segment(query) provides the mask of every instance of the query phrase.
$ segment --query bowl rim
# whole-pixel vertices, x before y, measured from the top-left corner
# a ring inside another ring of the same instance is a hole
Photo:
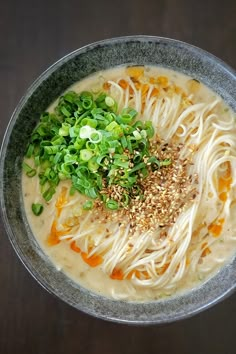
[[[9,140],[16,121],[20,112],[27,101],[32,94],[52,73],[69,60],[73,58],[97,47],[122,42],[150,41],[163,43],[174,44],[182,48],[190,49],[194,52],[205,57],[221,67],[236,81],[236,71],[222,60],[207,51],[188,43],[174,39],[165,37],[146,35],[131,35],[129,36],[114,37],[87,44],[77,49],[76,49],[62,57],[52,64],[37,77],[24,93],[13,112],[5,130],[2,141],[0,152],[0,197],[1,215],[8,238],[17,255],[28,271],[41,286],[51,294],[66,303],[85,313],[101,319],[118,323],[138,325],[147,325],[171,323],[191,317],[211,307],[232,294],[236,288],[236,283],[211,301],[204,305],[202,305],[182,314],[175,315],[170,318],[165,319],[136,320],[121,319],[114,316],[109,316],[98,313],[94,310],[89,308],[84,308],[80,306],[76,306],[56,292],[51,289],[48,283],[44,280],[42,276],[37,273],[36,270],[31,268],[31,265],[24,253],[16,242],[14,242],[14,233],[9,222],[6,212],[4,196],[4,164]]]

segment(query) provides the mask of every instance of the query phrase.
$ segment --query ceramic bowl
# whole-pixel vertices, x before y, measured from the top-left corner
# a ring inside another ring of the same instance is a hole
[[[216,92],[236,111],[236,79],[235,72],[220,60],[208,53],[195,47],[179,41],[164,38],[144,36],[132,36],[101,41],[79,49],[61,59],[44,72],[32,85],[21,100],[13,114],[7,129],[2,146],[0,168],[0,192],[2,215],[9,238],[18,256],[35,279],[48,291],[77,309],[99,318],[131,324],[153,324],[170,322],[185,318],[211,306],[216,303],[234,290],[236,282],[236,258],[222,268],[217,274],[204,284],[184,294],[162,300],[142,303],[115,301],[96,294],[76,284],[62,272],[57,271],[49,259],[39,247],[35,240],[27,221],[23,205],[21,185],[21,164],[29,136],[37,123],[40,115],[64,90],[77,81],[82,79],[91,73],[124,64],[149,65],[157,65],[176,70],[191,76],[201,81]]]

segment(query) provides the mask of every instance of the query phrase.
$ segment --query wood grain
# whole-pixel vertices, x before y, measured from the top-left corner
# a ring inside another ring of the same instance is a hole
[[[230,1],[162,0],[99,1],[61,0],[36,1],[28,0],[10,0],[0,2],[0,105],[1,109],[0,126],[0,137],[1,141],[13,109],[27,88],[37,76],[51,64],[65,54],[83,45],[100,39],[123,35],[140,34],[160,35],[186,41],[202,48],[216,55],[235,68],[236,64],[236,5],[235,0]],[[158,327],[132,327],[105,322],[90,317],[77,311],[50,295],[38,285],[21,264],[10,245],[1,220],[0,227],[0,354],[30,353],[39,354],[67,353],[106,354],[167,354],[171,353],[180,354],[235,354],[236,295],[233,295],[215,307],[190,319],[169,325]]]

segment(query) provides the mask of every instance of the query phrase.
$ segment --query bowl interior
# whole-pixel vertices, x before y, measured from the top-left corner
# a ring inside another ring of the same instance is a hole
[[[189,316],[203,309],[212,305],[234,289],[235,285],[235,275],[236,259],[231,260],[227,265],[212,278],[204,284],[184,294],[168,299],[145,303],[128,303],[121,301],[114,301],[95,294],[77,285],[64,274],[58,271],[39,247],[35,240],[27,221],[23,206],[21,186],[21,165],[28,139],[39,118],[40,114],[66,89],[75,82],[97,71],[125,64],[148,65],[157,65],[176,70],[189,75],[201,81],[216,92],[236,111],[236,80],[235,73],[225,64],[211,55],[197,48],[181,42],[162,38],[142,36],[134,36],[102,41],[85,47],[74,52],[63,58],[51,67],[37,79],[20,102],[13,115],[4,139],[1,155],[0,176],[0,186],[2,214],[10,240],[18,255],[27,268],[40,284],[49,291],[76,308],[98,317],[121,322],[143,324],[169,322]]]

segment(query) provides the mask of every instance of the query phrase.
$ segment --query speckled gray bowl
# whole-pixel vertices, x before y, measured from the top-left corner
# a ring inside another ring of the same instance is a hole
[[[38,78],[26,93],[13,114],[4,139],[1,153],[0,174],[0,193],[2,213],[9,238],[16,252],[26,267],[39,283],[51,293],[78,309],[100,318],[120,322],[138,324],[165,323],[185,318],[211,306],[233,291],[236,283],[236,259],[233,260],[205,284],[183,295],[154,302],[140,303],[129,303],[121,301],[114,301],[95,294],[73,283],[65,274],[57,271],[38,246],[27,222],[22,203],[21,180],[21,164],[29,135],[36,124],[40,115],[54,99],[73,83],[96,71],[127,63],[132,64],[143,64],[158,65],[177,70],[200,80],[215,91],[236,111],[236,79],[235,72],[220,60],[204,51],[190,45],[177,41],[163,38],[144,36],[118,38],[98,42],[79,49],[63,58],[51,67]]]

